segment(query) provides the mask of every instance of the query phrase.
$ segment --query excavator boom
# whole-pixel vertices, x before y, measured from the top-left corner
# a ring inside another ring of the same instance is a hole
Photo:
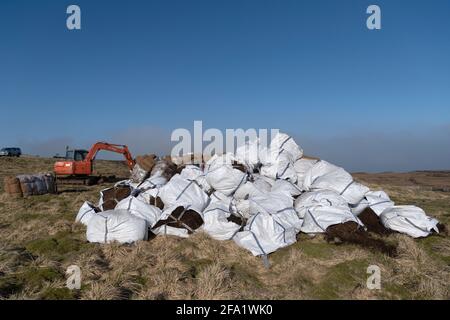
[[[91,162],[94,161],[96,156],[99,151],[104,150],[117,153],[123,154],[126,159],[127,164],[131,171],[135,165],[135,162],[131,155],[127,146],[125,145],[110,144],[105,142],[98,142],[92,146],[87,155],[85,161]]]

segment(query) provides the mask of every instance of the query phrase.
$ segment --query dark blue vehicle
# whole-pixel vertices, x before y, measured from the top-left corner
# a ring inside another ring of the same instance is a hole
[[[0,156],[15,157],[19,157],[23,154],[22,153],[20,148],[2,148],[0,151]]]

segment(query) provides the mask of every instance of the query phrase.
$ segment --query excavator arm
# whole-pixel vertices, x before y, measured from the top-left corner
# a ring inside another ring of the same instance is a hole
[[[131,171],[135,165],[135,161],[132,157],[130,152],[127,146],[123,145],[111,144],[104,142],[99,142],[95,144],[94,144],[89,151],[89,152],[84,160],[90,162],[94,161],[96,156],[99,151],[104,150],[121,154],[126,158],[126,160],[128,167],[129,167]]]

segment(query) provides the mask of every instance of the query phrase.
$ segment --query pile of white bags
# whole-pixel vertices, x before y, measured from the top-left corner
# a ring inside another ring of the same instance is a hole
[[[104,243],[114,241],[125,243],[146,239],[149,232],[158,235],[170,235],[186,237],[195,232],[204,232],[218,240],[231,240],[256,255],[266,255],[295,242],[297,233],[324,233],[331,226],[348,222],[354,222],[365,228],[358,215],[368,208],[372,209],[386,228],[415,237],[423,237],[437,231],[438,221],[427,216],[422,209],[412,206],[397,206],[384,191],[372,191],[365,186],[354,181],[351,175],[342,168],[321,160],[303,158],[303,150],[287,134],[277,134],[268,148],[261,148],[257,139],[238,148],[235,154],[214,155],[203,168],[192,165],[185,165],[182,171],[169,179],[164,173],[163,162],[153,168],[151,177],[138,183],[129,180],[120,182],[115,188],[126,186],[131,189],[131,194],[117,202],[113,211],[104,211],[102,195],[98,207],[86,201],[79,210],[76,221],[87,225],[87,241]],[[164,206],[162,210],[156,207],[156,198]]]

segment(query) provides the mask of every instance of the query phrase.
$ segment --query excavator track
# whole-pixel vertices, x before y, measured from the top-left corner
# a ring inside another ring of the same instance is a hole
[[[101,177],[99,176],[80,177],[74,176],[67,176],[63,177],[59,176],[56,179],[57,186],[58,185],[82,185],[89,186],[97,184],[101,179]]]
[[[96,184],[107,183],[116,182],[124,179],[119,179],[115,176],[85,176],[81,177],[77,176],[57,176],[56,178],[56,182],[57,186],[70,185],[87,186],[98,185]]]

